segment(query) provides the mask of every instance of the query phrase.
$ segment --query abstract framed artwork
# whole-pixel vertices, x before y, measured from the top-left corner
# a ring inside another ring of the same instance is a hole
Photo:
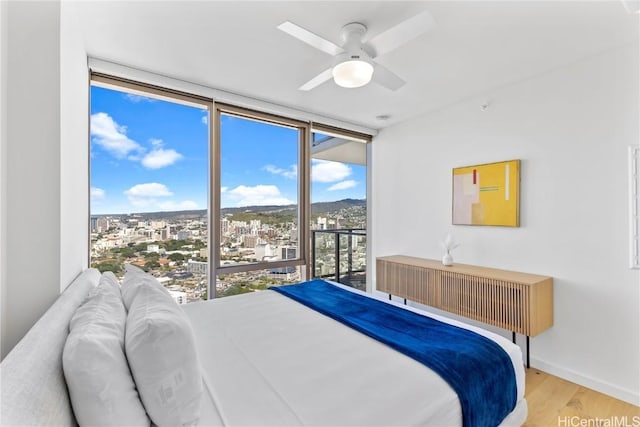
[[[453,225],[478,225],[519,227],[520,169],[520,160],[509,160],[500,162],[455,168],[453,170],[453,200],[452,221]]]

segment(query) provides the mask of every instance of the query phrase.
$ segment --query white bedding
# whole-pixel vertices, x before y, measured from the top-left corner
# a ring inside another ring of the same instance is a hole
[[[456,393],[443,379],[420,363],[309,308],[275,292],[263,291],[183,306],[194,327],[206,391],[199,425],[250,425],[254,426],[285,425],[384,425],[462,425],[461,410]],[[509,341],[492,333],[447,319],[431,316],[475,331],[494,340],[505,349],[514,363],[518,390],[518,405],[502,425],[522,425],[526,419],[527,409],[524,397],[524,371],[520,349]]]

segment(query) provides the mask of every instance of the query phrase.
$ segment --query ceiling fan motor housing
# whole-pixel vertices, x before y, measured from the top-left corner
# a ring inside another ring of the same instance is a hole
[[[341,31],[341,38],[343,42],[342,46],[345,51],[350,52],[360,50],[362,50],[362,40],[367,31],[367,27],[361,23],[353,22],[355,23],[350,23],[344,26]]]
[[[368,52],[364,48],[362,40],[367,31],[367,27],[360,23],[354,22],[344,26],[341,31],[341,37],[343,41],[343,46],[344,52],[335,56],[334,61],[334,66],[347,61],[363,61],[373,65],[372,59]]]

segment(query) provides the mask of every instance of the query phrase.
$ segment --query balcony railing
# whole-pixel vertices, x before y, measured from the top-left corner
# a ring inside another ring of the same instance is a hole
[[[360,290],[366,290],[366,229],[336,229],[334,230],[312,230],[312,266],[313,276],[319,278],[326,278]]]

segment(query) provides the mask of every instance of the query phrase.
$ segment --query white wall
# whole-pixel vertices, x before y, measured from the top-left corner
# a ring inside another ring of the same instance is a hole
[[[51,304],[71,279],[86,267],[87,247],[87,145],[87,84],[86,57],[77,41],[72,40],[74,32],[67,15],[61,16],[60,1],[3,2],[3,80],[2,102],[3,112],[3,154],[2,233],[3,250],[0,256],[2,268],[2,316],[3,323],[0,352],[3,358]],[[65,27],[61,29],[61,19],[65,20]],[[81,159],[81,167],[73,164]]]
[[[60,261],[60,113],[59,2],[9,2],[6,9],[8,22],[7,70],[6,105],[6,193],[4,199],[6,210],[6,227],[4,238],[7,249],[3,255],[4,299],[3,314],[5,325],[1,351],[3,357],[51,304],[59,294]]]
[[[0,351],[2,339],[5,335],[6,323],[6,290],[5,285],[6,271],[4,267],[5,263],[6,244],[5,240],[6,220],[6,128],[6,99],[5,95],[7,87],[7,69],[8,63],[7,59],[8,33],[7,3],[0,0]]]
[[[89,143],[89,78],[86,52],[73,5],[63,1],[61,5],[60,66],[60,105],[61,132],[60,141],[60,159],[61,163],[60,178],[61,197],[60,208],[60,252],[64,254],[60,261],[60,290],[64,289],[89,263]]]
[[[640,405],[640,274],[628,268],[628,238],[627,147],[639,141],[638,44],[599,55],[492,92],[481,98],[460,103],[440,112],[420,117],[382,131],[373,143],[374,229],[374,252],[376,256],[402,254],[439,259],[443,253],[438,243],[449,230],[462,245],[453,252],[454,261],[554,276],[555,324],[551,329],[531,339],[532,366]],[[451,226],[451,169],[455,167],[511,159],[521,159],[521,227],[515,228]],[[483,112],[479,106],[487,99],[492,100],[489,109]]]

